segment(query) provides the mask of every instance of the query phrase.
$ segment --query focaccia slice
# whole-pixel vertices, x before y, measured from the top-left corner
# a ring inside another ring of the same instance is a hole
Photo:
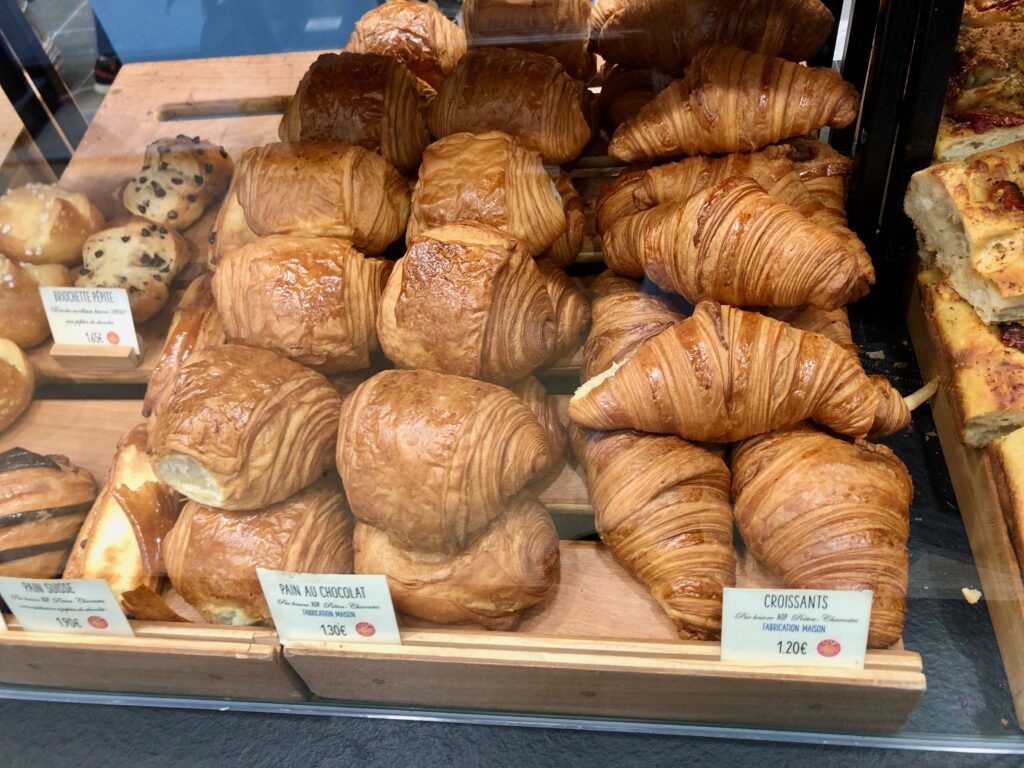
[[[1000,505],[1012,545],[1016,554],[1018,566],[1024,562],[1024,429],[1020,429],[994,442],[987,450],[991,462],[994,484],[998,492]]]

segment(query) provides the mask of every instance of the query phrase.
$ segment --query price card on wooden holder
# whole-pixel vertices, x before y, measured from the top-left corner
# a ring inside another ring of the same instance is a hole
[[[141,353],[126,289],[116,288],[40,287],[40,294],[54,341],[54,357],[66,350],[77,356],[116,358],[118,350],[123,350],[126,356],[137,356]]]
[[[104,580],[21,579],[12,577],[0,577],[0,594],[24,630],[34,632],[81,634],[127,637],[133,637],[134,633],[108,583]]]
[[[721,661],[768,665],[849,667],[863,668],[866,649],[873,592],[867,591],[726,588],[723,597]]]
[[[381,575],[340,575],[281,572],[258,568],[257,572],[281,642],[286,645],[292,641],[329,640],[341,642],[368,642],[401,644],[400,634],[386,578]]]

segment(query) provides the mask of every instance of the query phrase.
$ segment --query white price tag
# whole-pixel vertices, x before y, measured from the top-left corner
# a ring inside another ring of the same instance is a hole
[[[25,631],[131,637],[135,635],[106,580],[22,579],[11,577],[0,577],[0,594]]]
[[[400,644],[401,638],[386,578],[381,575],[342,575],[291,573],[258,568],[257,573],[282,644],[305,640],[333,640],[341,642],[370,642]]]
[[[871,609],[872,593],[867,591],[726,588],[724,592],[721,647],[721,661],[786,666],[830,666],[863,668]]]
[[[131,346],[138,355],[140,351],[126,289],[116,288],[39,287],[40,293],[54,342],[68,345]]]

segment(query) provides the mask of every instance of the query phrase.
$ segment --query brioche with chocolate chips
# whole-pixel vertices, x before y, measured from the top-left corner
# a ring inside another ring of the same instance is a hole
[[[103,227],[105,222],[103,215],[85,195],[66,191],[55,185],[31,184],[8,191],[0,199],[0,252],[29,264],[73,264],[79,260],[83,243],[89,236]]]

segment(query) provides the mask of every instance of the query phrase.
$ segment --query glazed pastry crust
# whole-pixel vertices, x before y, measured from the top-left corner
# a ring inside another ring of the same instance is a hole
[[[102,214],[85,195],[64,190],[57,185],[32,184],[10,190],[0,197],[0,253],[28,264],[58,264],[71,265],[81,260],[81,249],[87,238],[104,226],[105,220]]]
[[[35,381],[34,369],[22,350],[11,340],[0,337],[0,434],[12,426],[30,405],[34,393]]]
[[[70,286],[72,281],[69,270],[61,264],[39,265],[23,264],[0,255],[0,317],[4,318],[4,335],[24,350],[38,345],[50,337],[50,329],[39,291],[42,286]]]

